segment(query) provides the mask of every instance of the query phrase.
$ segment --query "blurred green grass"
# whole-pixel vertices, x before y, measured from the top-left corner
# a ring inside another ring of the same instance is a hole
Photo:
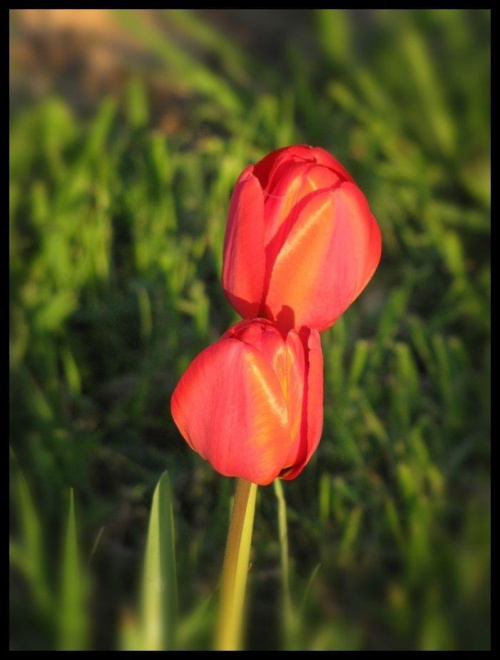
[[[156,54],[171,84],[189,98],[184,125],[167,135],[151,121],[151,95],[140,67],[130,78],[123,98],[105,98],[91,121],[81,121],[64,98],[53,96],[12,113],[10,129],[10,209],[11,619],[11,648],[61,648],[69,638],[61,611],[71,607],[83,646],[116,649],[128,610],[136,603],[151,495],[160,474],[168,468],[172,482],[177,550],[181,647],[209,648],[213,606],[211,595],[217,587],[233,483],[218,476],[184,445],[169,416],[169,395],[189,361],[237,319],[221,293],[220,278],[223,236],[229,197],[239,171],[279,145],[305,143],[323,146],[341,160],[361,185],[382,228],[384,251],[379,271],[365,293],[325,336],[325,426],[318,454],[298,480],[282,484],[288,511],[289,577],[295,625],[279,625],[281,591],[278,504],[272,489],[260,489],[251,574],[249,648],[377,649],[487,649],[490,644],[490,13],[482,10],[442,10],[351,12],[326,10],[304,13],[310,49],[298,49],[290,36],[278,63],[245,49],[196,12],[168,10],[154,23],[144,21],[138,12],[118,11],[119,21]],[[92,579],[79,586],[88,621],[63,581],[83,557]],[[77,506],[79,552],[66,531],[68,489],[73,487]]]

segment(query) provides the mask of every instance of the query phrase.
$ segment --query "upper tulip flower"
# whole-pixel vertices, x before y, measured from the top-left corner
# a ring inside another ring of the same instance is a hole
[[[225,237],[222,283],[229,302],[245,318],[264,317],[276,322],[285,330],[305,326],[321,331],[332,325],[357,297],[372,277],[381,257],[381,233],[364,196],[344,167],[325,150],[301,145],[279,149],[271,153],[255,165],[248,166],[239,177],[232,195]]]
[[[257,319],[253,321],[242,321],[228,330],[219,341],[205,349],[195,358],[179,381],[171,398],[171,410],[175,423],[189,445],[223,475],[242,478],[260,485],[270,484],[277,476],[291,480],[301,472],[317,447],[321,436],[323,415],[323,359],[318,331],[303,328],[299,334],[293,330],[284,335],[270,320]]]

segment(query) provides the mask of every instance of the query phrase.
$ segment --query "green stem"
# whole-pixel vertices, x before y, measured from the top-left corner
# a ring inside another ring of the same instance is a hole
[[[238,482],[227,541],[222,576],[219,617],[215,645],[215,650],[240,650],[241,644],[243,610],[247,577],[257,489],[257,485],[239,478]]]

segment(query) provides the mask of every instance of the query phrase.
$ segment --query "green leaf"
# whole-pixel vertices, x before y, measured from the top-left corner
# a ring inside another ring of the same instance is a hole
[[[168,472],[164,472],[155,489],[149,523],[142,583],[141,608],[142,641],[141,650],[172,650],[175,646],[175,633],[177,613],[177,589],[174,526],[171,491]]]
[[[59,650],[85,650],[88,645],[88,633],[87,602],[88,586],[86,573],[82,565],[78,548],[77,532],[75,514],[73,489],[70,493],[70,503],[66,535],[64,545],[61,569],[61,578],[58,620],[59,627],[58,644]]]
[[[10,541],[10,561],[25,577],[32,591],[33,598],[39,611],[45,616],[50,614],[53,609],[53,599],[47,579],[46,560],[43,544],[42,529],[30,492],[28,485],[22,473],[19,469],[14,454],[11,449],[11,454],[15,471],[16,498],[20,520],[20,534],[21,538],[19,542]]]

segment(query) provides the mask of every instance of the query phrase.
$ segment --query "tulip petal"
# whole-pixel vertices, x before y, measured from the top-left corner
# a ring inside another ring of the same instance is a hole
[[[324,149],[319,147],[312,148],[317,163],[324,166],[329,168],[345,179],[347,181],[354,182],[351,176],[343,166],[340,162]]]
[[[245,320],[235,325],[226,332],[222,337],[233,337],[248,344],[261,353],[276,374],[286,398],[286,370],[287,356],[285,340],[276,325],[265,319],[254,319],[253,321]]]
[[[281,148],[272,152],[265,157],[254,166],[254,174],[259,180],[263,189],[267,188],[275,174],[277,168],[283,163],[290,160],[296,162],[301,161],[314,161],[314,156],[311,152],[311,147],[304,145],[296,145],[288,147]]]
[[[180,380],[172,396],[171,403],[172,416],[181,433],[190,446],[223,475],[243,478],[261,485],[269,484],[280,473],[290,442],[287,407],[278,378],[262,354],[247,344],[236,339],[224,338],[201,352],[192,362]]]
[[[242,317],[249,318],[257,316],[262,300],[265,271],[264,230],[264,206],[262,190],[258,180],[252,173],[253,167],[248,166],[238,180],[231,199],[225,238],[222,283],[225,294],[231,304]]]
[[[281,325],[282,329],[308,327],[323,330],[332,325],[357,297],[371,278],[379,262],[381,253],[381,238],[379,228],[370,211],[367,201],[355,184],[347,182],[332,190],[313,193],[303,203],[285,242],[281,248],[272,267],[264,308],[267,316]]]
[[[275,179],[277,170],[279,166],[288,161],[300,163],[300,161],[309,162],[315,162],[320,165],[325,166],[347,181],[353,181],[352,177],[337,159],[321,147],[313,147],[306,145],[295,145],[275,150],[265,157],[254,166],[254,174],[259,180],[263,189],[265,189],[272,185],[272,180]]]
[[[382,246],[381,232],[379,226],[371,212],[367,200],[361,191],[355,184],[346,183],[335,192],[336,220],[334,251],[332,255],[332,260],[335,265],[336,277],[334,288],[336,313],[335,320],[348,308],[360,294],[371,279],[380,261]]]
[[[323,357],[320,339],[318,331],[303,327],[300,332],[300,337],[307,360],[305,367],[307,374],[303,397],[303,402],[300,445],[291,468],[287,469],[282,473],[281,478],[288,480],[293,479],[300,474],[309,461],[318,446],[321,437],[323,424]],[[289,455],[288,460],[293,457]],[[294,333],[290,332],[289,337]]]
[[[295,213],[301,201],[311,193],[321,189],[331,188],[344,181],[337,174],[328,168],[309,162],[299,162],[287,160],[276,170],[275,178],[275,185],[270,185],[264,192],[264,209],[265,213],[264,234],[264,241],[266,248],[266,264],[274,251],[274,245],[282,243],[286,238],[294,221]]]
[[[284,469],[288,468],[305,459],[307,451],[307,438],[304,432],[307,425],[306,415],[307,415],[306,399],[307,381],[307,353],[298,333],[292,330],[288,333],[286,341],[286,367],[284,391],[287,402],[290,432],[292,443],[284,465]]]

